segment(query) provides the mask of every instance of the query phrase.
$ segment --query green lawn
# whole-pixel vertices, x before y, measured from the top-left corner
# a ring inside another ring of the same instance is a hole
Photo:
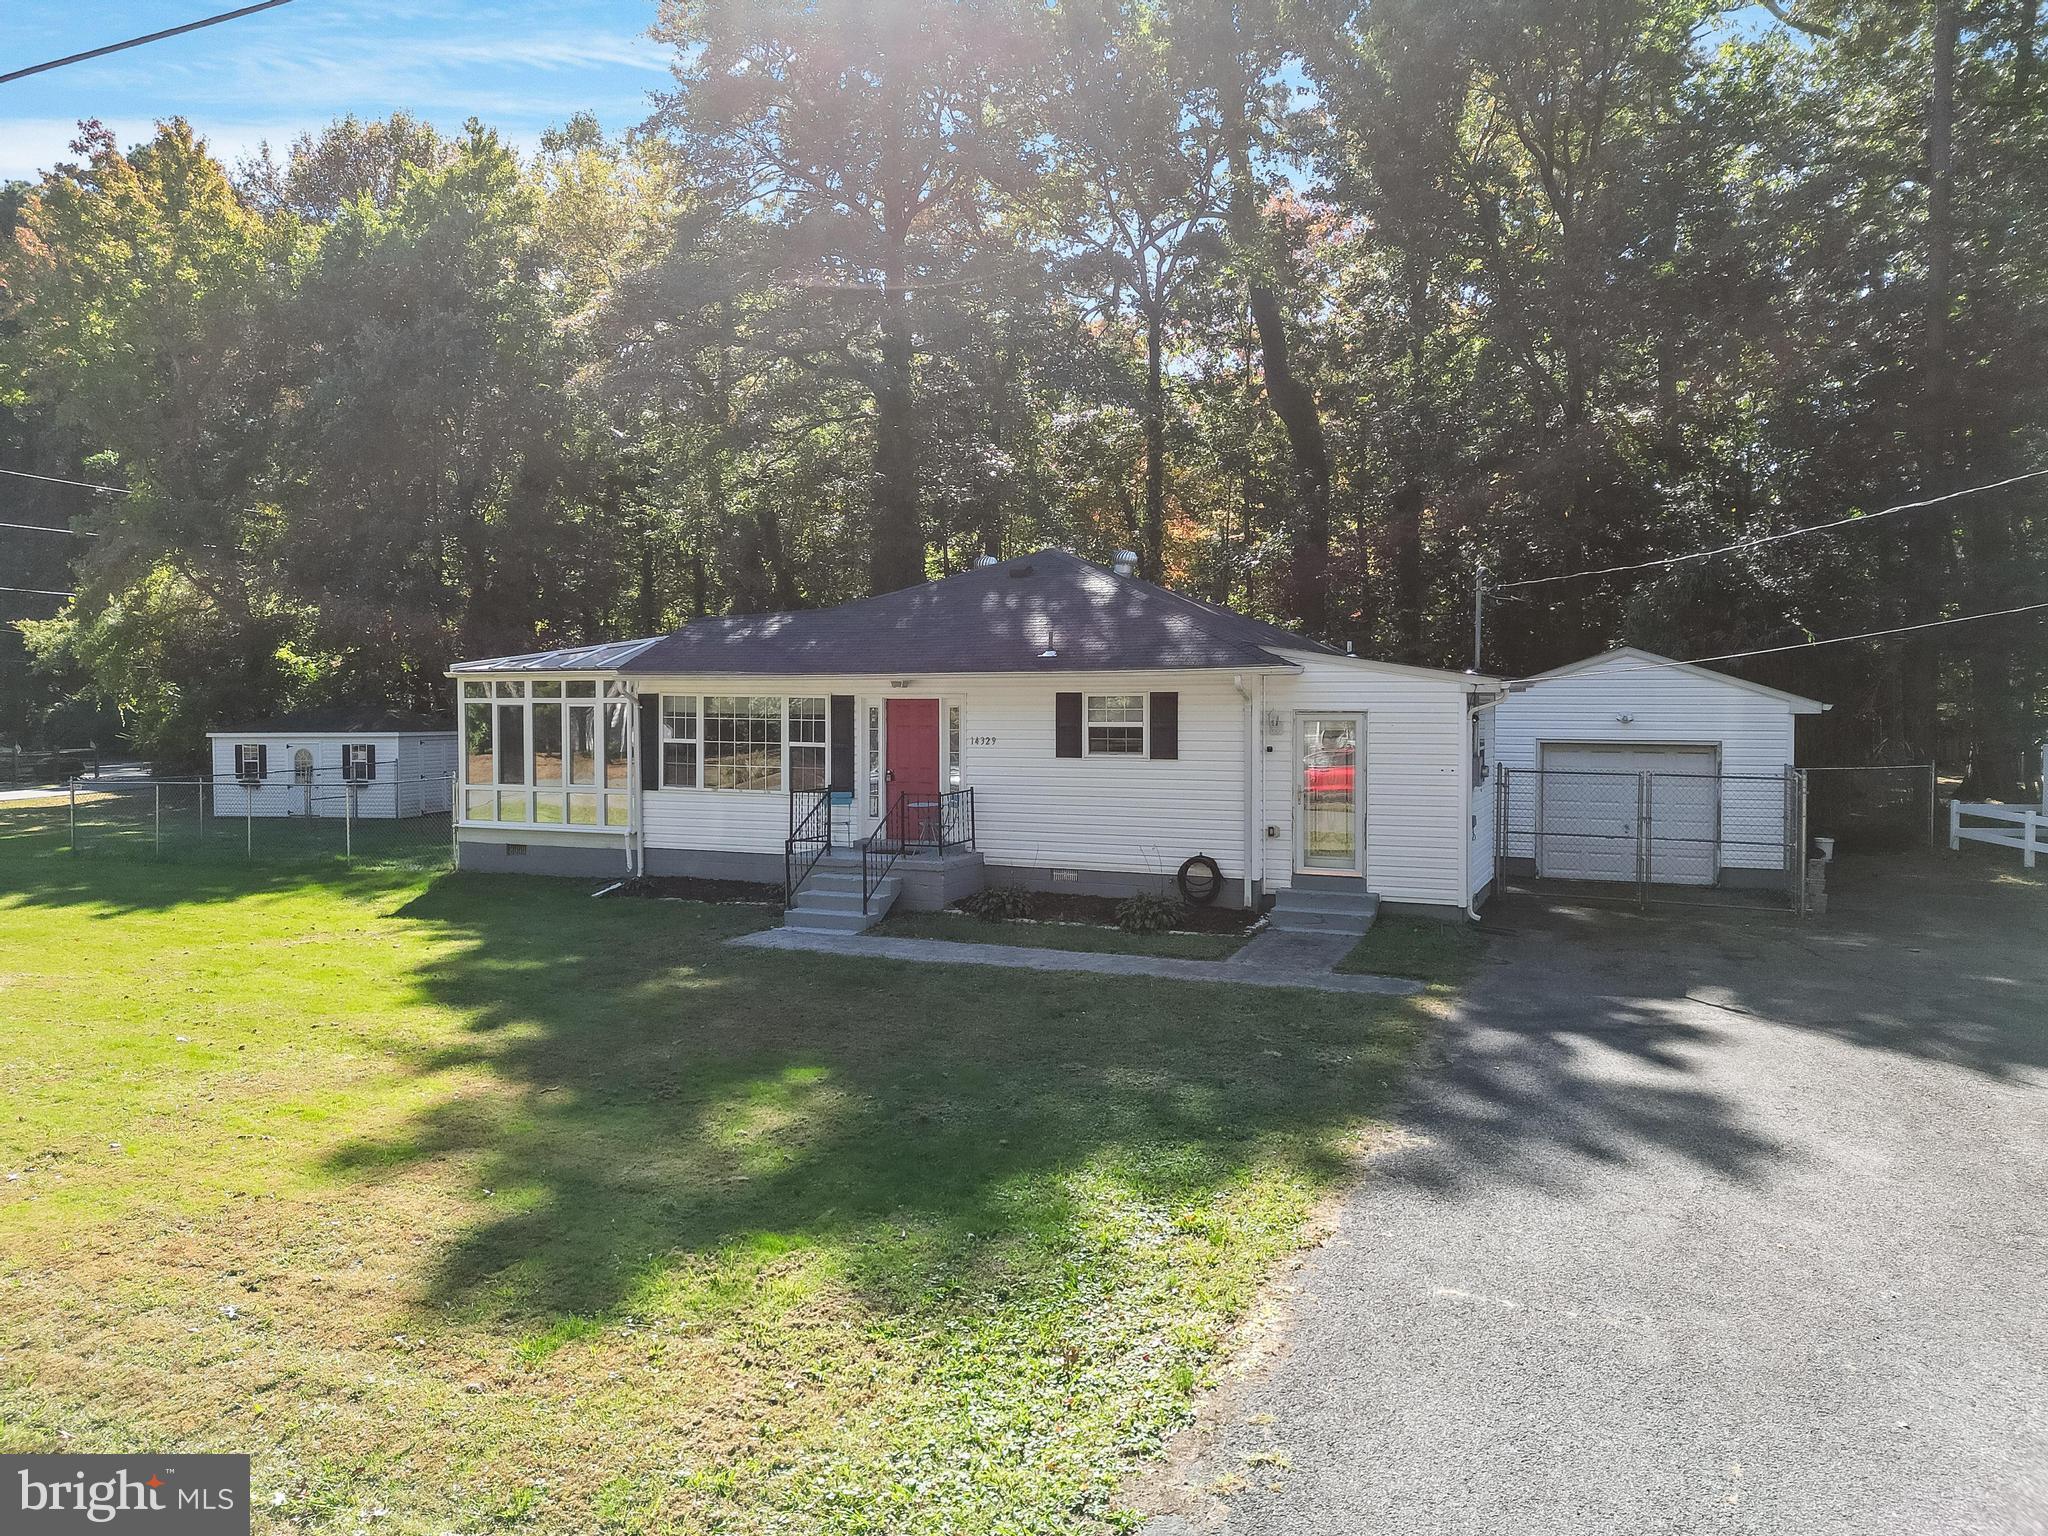
[[[1428,1019],[1429,1003],[732,951],[719,941],[774,918],[755,908],[589,898],[590,885],[522,878],[65,856],[56,837],[0,836],[0,1451],[211,1449],[253,1452],[260,1531],[1033,1532],[1094,1529],[1115,1514],[1118,1484],[1182,1420],[1262,1279],[1297,1244],[1316,1201],[1356,1168],[1355,1151]]]
[[[1391,915],[1382,915],[1336,969],[1341,972],[1377,974],[1418,979],[1443,989],[1461,987],[1483,956],[1486,939],[1465,922]]]
[[[880,936],[934,939],[1102,953],[1114,953],[1176,958],[1217,960],[1228,957],[1246,942],[1246,934],[1186,933],[1134,934],[1106,926],[1074,923],[988,921],[957,912],[907,912],[891,915],[871,931]]]

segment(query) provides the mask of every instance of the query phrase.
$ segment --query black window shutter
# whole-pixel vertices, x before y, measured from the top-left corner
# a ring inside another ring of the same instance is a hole
[[[833,694],[830,698],[829,734],[830,788],[835,791],[851,792],[854,787],[855,743],[855,696]]]
[[[369,743],[366,748],[367,759],[364,777],[371,780],[376,779],[377,757],[377,748],[375,743]]]
[[[1056,757],[1082,757],[1083,694],[1076,692],[1058,692],[1056,696],[1055,721]]]
[[[661,721],[659,696],[652,694],[642,694],[639,700],[640,785],[646,791],[660,788],[661,748],[660,725]]]
[[[256,776],[260,779],[267,778],[267,744],[259,744],[257,748],[257,771]]]
[[[1153,759],[1178,759],[1179,697],[1177,691],[1151,692],[1149,710],[1149,756]]]

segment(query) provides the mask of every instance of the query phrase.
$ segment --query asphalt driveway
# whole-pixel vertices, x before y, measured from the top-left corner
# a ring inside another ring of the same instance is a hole
[[[2021,882],[2012,855],[2002,861],[1914,858],[1840,868],[1833,916],[1654,917],[1512,897],[1489,916],[1501,934],[1435,1064],[1417,1076],[1398,1139],[1343,1205],[1334,1236],[1294,1274],[1264,1362],[1220,1392],[1144,1496],[1150,1533],[1657,1533],[2048,1533],[2048,886]]]

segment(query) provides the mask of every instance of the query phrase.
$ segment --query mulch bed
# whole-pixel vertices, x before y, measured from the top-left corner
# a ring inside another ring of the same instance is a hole
[[[1117,926],[1116,912],[1121,899],[1112,897],[1045,893],[1033,894],[1030,916],[1035,921],[1081,923],[1113,928]],[[1243,910],[1213,906],[1186,906],[1172,926],[1175,931],[1229,934],[1241,933],[1252,925],[1256,915]]]
[[[609,894],[654,899],[677,899],[716,903],[781,904],[782,894],[780,885],[741,881],[686,877],[639,877],[625,882]]]

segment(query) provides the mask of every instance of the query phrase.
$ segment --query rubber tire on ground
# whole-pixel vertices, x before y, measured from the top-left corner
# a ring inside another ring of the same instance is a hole
[[[1176,884],[1183,898],[1195,905],[1205,905],[1214,901],[1220,893],[1222,881],[1220,869],[1214,860],[1203,854],[1198,854],[1186,860],[1180,867],[1176,877]],[[1206,871],[1206,875],[1191,881],[1191,873],[1199,869]]]

